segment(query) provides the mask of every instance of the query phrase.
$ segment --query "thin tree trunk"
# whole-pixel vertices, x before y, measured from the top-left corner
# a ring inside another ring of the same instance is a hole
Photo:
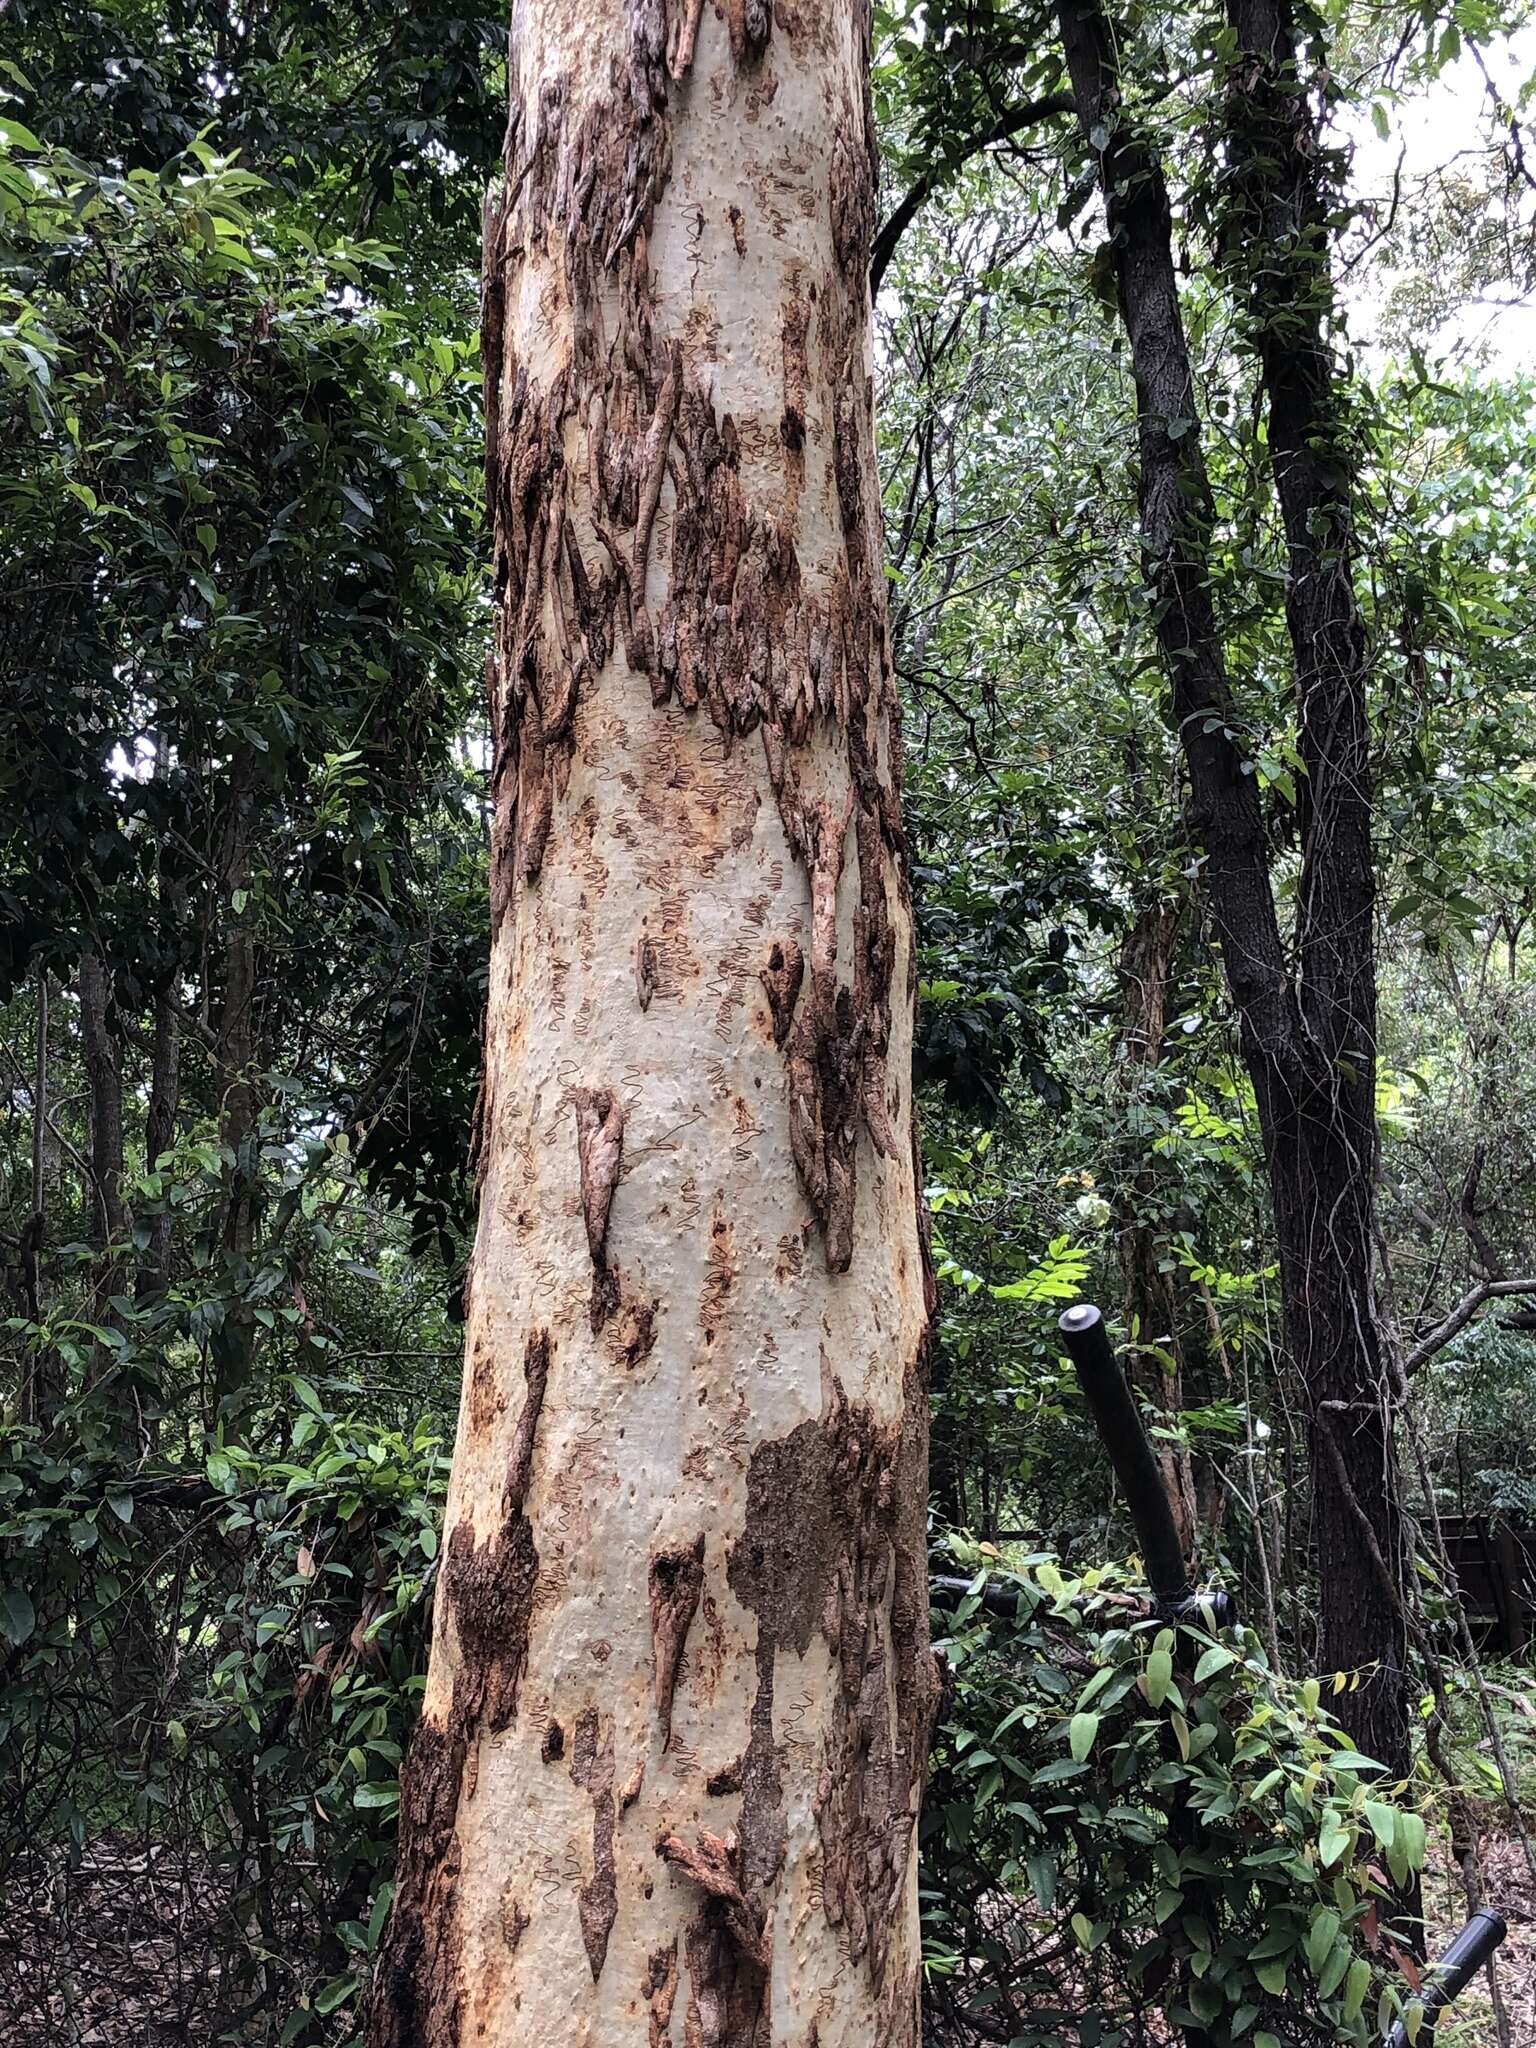
[[[180,1021],[172,991],[168,989],[155,998],[151,1062],[151,1086],[145,1121],[146,1170],[153,1171],[157,1160],[174,1147],[180,1087]],[[171,1279],[173,1218],[168,1206],[152,1217],[148,1258],[140,1271],[138,1289],[141,1295],[163,1293]]]
[[[932,1289],[921,1224],[909,1078],[914,968],[872,438],[868,284],[873,158],[863,6],[663,8],[653,0],[519,0],[514,11],[506,182],[488,210],[484,334],[499,626],[490,682],[496,800],[481,1219],[470,1272],[466,1370],[424,1715],[405,1769],[397,1898],[370,2010],[373,2048],[550,2042],[914,2047],[919,2037],[915,1827],[934,1693],[925,1574],[927,1351]]]
[[[1147,1217],[1157,1189],[1157,1175],[1143,1164],[1145,1148],[1135,1129],[1135,1111],[1148,1079],[1159,1063],[1166,1031],[1167,998],[1180,915],[1178,902],[1155,902],[1142,909],[1127,935],[1121,951],[1122,1017],[1117,1070],[1127,1142],[1133,1156],[1115,1216],[1131,1374],[1135,1383],[1162,1412],[1176,1418],[1184,1407],[1183,1362],[1177,1294],[1170,1274],[1162,1270],[1167,1238]],[[1192,1462],[1187,1447],[1160,1441],[1155,1452],[1185,1556],[1192,1561],[1197,1544],[1198,1514]]]
[[[243,750],[233,764],[221,864],[220,895],[228,928],[224,950],[224,980],[215,1056],[221,1146],[226,1153],[223,1245],[226,1267],[236,1291],[248,1285],[256,1232],[259,1180],[256,1141],[258,1102],[254,1076],[256,1057],[256,953],[254,936],[234,898],[249,885],[253,763]],[[251,1376],[256,1326],[252,1309],[236,1295],[213,1339],[215,1412],[223,1413],[243,1399]]]
[[[112,1297],[121,1291],[124,1275],[124,1245],[129,1228],[123,1197],[124,1155],[122,1087],[118,1051],[110,1023],[111,991],[108,973],[99,954],[91,949],[80,955],[77,989],[88,1097],[89,1149],[93,1238],[98,1250],[94,1287],[96,1320],[107,1324],[113,1322]]]
[[[37,981],[34,1065],[32,1087],[31,1175],[31,1210],[22,1235],[19,1264],[25,1311],[33,1324],[43,1320],[43,1253],[47,1237],[47,1145],[48,1133],[50,992],[47,968],[39,963]],[[20,1393],[19,1410],[22,1421],[50,1429],[66,1393],[57,1350],[50,1346],[27,1350]]]
[[[1173,259],[1167,186],[1155,150],[1122,111],[1114,30],[1099,6],[1063,0],[1058,14],[1082,132],[1099,160],[1123,322],[1130,341],[1138,404],[1143,560],[1191,786],[1190,831],[1206,855],[1204,872],[1248,1072],[1254,1085],[1274,1206],[1287,1334],[1308,1410],[1324,1665],[1362,1671],[1362,1684],[1338,1697],[1338,1714],[1362,1748],[1402,1775],[1409,1762],[1404,1636],[1398,1612],[1358,1534],[1362,1515],[1390,1569],[1402,1571],[1402,1534],[1370,1281],[1373,1128],[1353,1062],[1370,1075],[1375,1035],[1343,1024],[1374,969],[1351,955],[1372,950],[1368,862],[1361,919],[1362,854],[1340,783],[1360,765],[1353,752],[1336,760],[1325,746],[1313,763],[1310,827],[1296,980],[1279,929],[1255,776],[1244,773],[1208,573],[1212,507]]]

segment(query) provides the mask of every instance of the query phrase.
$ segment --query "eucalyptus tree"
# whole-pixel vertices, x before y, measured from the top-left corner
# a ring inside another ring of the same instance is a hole
[[[375,2048],[554,2038],[631,2040],[641,2006],[652,2041],[918,2041],[916,1822],[936,1680],[926,1641],[927,1342],[931,1303],[912,1122],[913,948],[872,430],[869,285],[874,147],[863,9],[560,4],[514,9],[506,173],[487,204],[483,312],[488,494],[494,521],[492,955],[481,1132],[481,1219],[470,1271],[466,1367],[424,1713],[403,1777],[400,1876],[370,2017]]]

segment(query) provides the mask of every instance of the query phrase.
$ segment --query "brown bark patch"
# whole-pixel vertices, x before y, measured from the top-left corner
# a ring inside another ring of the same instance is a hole
[[[909,1374],[902,1422],[882,1428],[831,1379],[824,1416],[756,1449],[749,1465],[745,1527],[728,1560],[728,1582],[758,1623],[758,1686],[744,1767],[740,1838],[768,1877],[781,1851],[783,1825],[772,1726],[773,1661],[781,1650],[803,1656],[817,1632],[829,1643],[837,1669],[837,1700],[816,1797],[823,1856],[822,1905],[829,1923],[842,1928],[851,1960],[867,1960],[874,1984],[881,1986],[891,1929],[897,1924],[910,1861],[937,1679],[926,1638],[925,1467],[925,1379],[921,1354]]]
[[[783,407],[780,424],[780,437],[786,449],[798,457],[803,448],[806,430],[807,342],[811,306],[800,288],[800,275],[797,269],[784,309],[782,329],[783,387]]]
[[[759,1910],[742,1892],[736,1837],[704,1833],[695,1849],[675,1835],[664,1831],[657,1843],[657,1854],[706,1894],[703,1913],[687,1930],[685,1952],[690,1985],[684,2030],[685,2048],[765,2048],[770,2036],[768,1947]]]
[[[570,1771],[573,1782],[590,1793],[593,1801],[593,1875],[578,1892],[578,1917],[594,1983],[600,1977],[617,1911],[617,1878],[614,1842],[616,1818],[612,1729],[600,1743],[600,1718],[596,1706],[588,1705],[577,1719],[573,1735]]]
[[[672,2014],[679,1982],[678,1959],[678,1944],[675,1937],[672,1942],[651,1952],[641,1986],[641,1994],[649,2003],[649,2048],[664,2048],[669,2036]]]
[[[656,1344],[656,1324],[660,1303],[654,1299],[648,1302],[626,1301],[615,1329],[616,1343],[616,1361],[627,1372],[632,1372],[651,1356]]]
[[[552,1717],[546,1725],[541,1743],[541,1761],[547,1765],[562,1759],[565,1749],[565,1737],[563,1727],[559,1720]]]
[[[762,1908],[741,1890],[741,1846],[734,1835],[711,1835],[708,1830],[699,1837],[695,1848],[666,1828],[655,1844],[655,1852],[681,1876],[707,1894],[711,1908],[711,1925],[726,1935],[736,1955],[760,1973],[768,1968],[768,1949]]]
[[[775,940],[769,950],[767,961],[759,975],[769,1006],[775,1045],[782,1050],[788,1038],[804,974],[804,958],[800,947],[793,939]]]
[[[642,1012],[648,1011],[659,984],[660,970],[656,946],[649,934],[642,934],[636,946],[635,972],[637,999]]]
[[[494,1734],[512,1723],[525,1664],[539,1561],[531,1524],[522,1511],[530,1480],[534,1445],[546,1390],[552,1347],[546,1330],[529,1335],[524,1358],[525,1396],[509,1453],[503,1492],[503,1523],[491,1540],[480,1545],[471,1520],[462,1519],[451,1533],[444,1558],[442,1587],[458,1640],[459,1659],[449,1720],[466,1738],[483,1726]]]
[[[503,1939],[509,1952],[514,1952],[531,1923],[530,1915],[520,1901],[513,1895],[509,1887],[504,1889],[501,1908],[501,1928]]]
[[[649,1606],[653,1645],[653,1697],[664,1750],[670,1745],[674,1693],[688,1631],[698,1607],[704,1579],[705,1537],[701,1532],[691,1545],[661,1550],[651,1557],[648,1574]]]
[[[484,1436],[507,1406],[505,1395],[498,1386],[496,1366],[489,1345],[477,1338],[471,1370],[469,1412],[470,1429],[474,1436]]]
[[[402,1845],[395,1900],[370,2006],[370,2040],[376,2048],[457,2048],[463,1999],[461,1937],[453,1898],[461,1861],[455,1826],[463,1769],[463,1740],[432,1720],[419,1721],[402,1776]]]

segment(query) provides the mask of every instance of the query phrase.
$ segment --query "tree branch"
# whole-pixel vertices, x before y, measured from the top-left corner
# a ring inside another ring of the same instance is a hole
[[[1466,1327],[1486,1301],[1493,1298],[1523,1294],[1536,1294],[1536,1276],[1509,1280],[1493,1280],[1482,1282],[1466,1295],[1451,1313],[1408,1352],[1404,1362],[1404,1371],[1412,1375]]]
[[[966,164],[972,156],[1056,115],[1073,113],[1075,104],[1071,93],[1060,92],[1040,97],[1011,110],[989,128],[969,136],[956,153],[945,157],[916,180],[877,231],[872,250],[870,272],[871,295],[876,296],[900,238],[925,202]]]

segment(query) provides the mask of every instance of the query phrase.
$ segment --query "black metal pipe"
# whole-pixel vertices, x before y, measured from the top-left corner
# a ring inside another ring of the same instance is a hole
[[[1163,1612],[1193,1611],[1194,1594],[1162,1478],[1135,1403],[1111,1347],[1101,1312],[1090,1303],[1070,1307],[1058,1320],[1061,1334],[1099,1433],[1124,1493],[1157,1605]]]
[[[988,1582],[978,1589],[978,1601],[983,1610],[995,1616],[1007,1619],[1017,1619],[1019,1604],[1019,1593],[1015,1590]],[[972,1591],[974,1579],[941,1575],[930,1576],[930,1594],[954,1599],[955,1604]]]
[[[1429,1975],[1423,1995],[1423,2017],[1417,2034],[1417,2048],[1432,2048],[1436,2022],[1446,2007],[1462,1992],[1506,1937],[1508,1927],[1502,1916],[1488,1908],[1476,1910]],[[1409,2048],[1409,2036],[1405,2023],[1398,2019],[1386,2035],[1386,2048]]]

